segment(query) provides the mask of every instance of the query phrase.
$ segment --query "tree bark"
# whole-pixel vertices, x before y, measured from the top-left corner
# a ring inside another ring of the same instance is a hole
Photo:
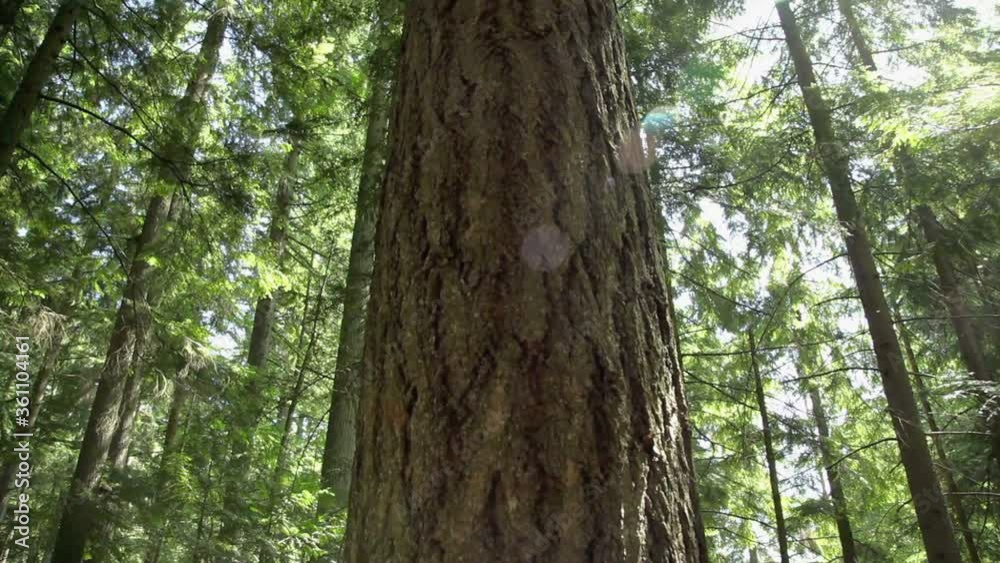
[[[658,207],[644,176],[621,160],[640,138],[614,2],[539,0],[529,3],[456,3],[449,0],[410,1],[376,241],[376,257],[365,346],[357,449],[345,551],[349,563],[430,563],[538,561],[549,563],[655,563],[700,561],[682,431],[673,387],[679,375],[656,223]]]
[[[777,9],[808,113],[821,163],[828,180],[870,333],[881,378],[927,557],[930,563],[961,562],[961,555],[933,465],[910,382],[902,358],[902,354],[862,216],[852,189],[848,154],[835,137],[831,113],[816,82],[811,61],[788,1],[779,0]]]
[[[26,69],[18,88],[0,120],[0,178],[5,174],[12,161],[14,151],[24,131],[28,126],[42,89],[48,81],[54,69],[56,60],[66,41],[73,25],[81,10],[82,0],[64,0],[56,12],[43,40]]]
[[[360,383],[359,376],[364,340],[364,319],[368,301],[374,260],[374,244],[379,188],[384,168],[392,77],[398,58],[398,41],[393,30],[398,23],[401,9],[399,0],[380,0],[378,19],[372,32],[376,47],[372,52],[369,66],[370,90],[367,102],[368,106],[366,137],[344,295],[344,306],[340,327],[334,379],[321,470],[321,485],[331,493],[321,496],[319,508],[321,514],[331,514],[347,507],[356,444],[355,440]]]
[[[949,313],[958,341],[960,354],[970,374],[979,381],[989,382],[994,379],[982,350],[980,339],[981,335],[970,315],[970,310],[963,299],[960,285],[948,255],[947,238],[933,211],[927,205],[922,205],[917,208],[917,215],[930,250],[938,277],[938,285]]]
[[[966,547],[971,563],[982,563],[978,548],[969,523],[969,519],[962,503],[960,495],[955,494],[961,491],[954,477],[954,467],[951,463],[941,435],[937,434],[941,429],[937,422],[935,412],[930,401],[930,395],[924,383],[923,378],[909,335],[906,330],[902,328],[900,335],[903,346],[913,374],[913,379],[917,388],[917,394],[924,412],[928,427],[932,433],[931,440],[938,458],[940,473],[949,502],[953,517],[958,525],[958,530]]]
[[[752,330],[748,335],[751,370],[754,383],[755,396],[762,426],[762,434],[775,519],[775,526],[779,547],[779,555],[782,563],[789,563],[788,535],[784,515],[778,474],[776,464],[776,456],[767,408],[762,378],[759,372],[756,356],[756,347]]]
[[[819,389],[813,386],[809,392],[815,422],[819,438],[818,443],[822,461],[829,486],[831,500],[833,504],[835,520],[842,549],[842,555],[844,563],[853,563],[857,562],[857,557],[853,534],[848,513],[847,503],[842,484],[839,467],[835,464],[834,447],[830,439],[830,432],[826,415]]]
[[[167,197],[155,194],[150,200],[140,234],[136,241],[134,254],[118,311],[104,366],[102,370],[70,488],[68,501],[64,509],[54,547],[53,559],[60,562],[75,563],[81,561],[87,540],[91,534],[94,516],[91,510],[91,497],[100,477],[102,467],[107,458],[112,438],[118,424],[118,413],[136,345],[138,314],[146,307],[145,300],[151,269],[147,256],[150,248],[159,237],[168,212]],[[216,67],[227,21],[226,10],[222,8],[214,12],[208,23],[195,70],[182,99],[177,105],[178,121],[185,124],[185,130],[173,133],[171,141],[164,151],[172,160],[163,163],[160,171],[161,179],[174,185],[186,182],[186,169],[194,150],[191,143],[202,123],[195,118],[203,113],[201,109],[210,79]]]

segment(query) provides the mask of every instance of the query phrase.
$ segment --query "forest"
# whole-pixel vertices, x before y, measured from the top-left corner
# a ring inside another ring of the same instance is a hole
[[[1000,560],[1000,8],[987,0],[309,0],[0,0],[0,563],[767,563],[988,563]]]

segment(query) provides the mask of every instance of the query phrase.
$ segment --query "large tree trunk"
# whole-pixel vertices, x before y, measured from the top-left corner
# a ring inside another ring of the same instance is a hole
[[[376,260],[364,355],[357,456],[351,492],[345,558],[349,563],[429,563],[541,561],[548,563],[655,563],[700,561],[682,430],[673,388],[679,375],[656,223],[657,206],[644,176],[621,161],[640,139],[614,2],[538,0],[530,3],[456,3],[449,0],[414,0],[409,7],[376,244]]]
[[[360,384],[359,376],[364,340],[364,319],[368,301],[374,258],[374,243],[379,187],[384,169],[392,76],[398,59],[398,41],[393,29],[397,25],[401,10],[400,0],[381,0],[378,18],[372,33],[376,46],[371,55],[369,67],[370,89],[368,100],[367,129],[344,296],[344,305],[340,328],[333,388],[321,469],[321,485],[333,494],[320,497],[320,513],[330,514],[347,506],[355,448],[356,423]]]
[[[810,398],[812,405],[813,415],[819,437],[818,442],[821,458],[829,485],[830,495],[833,504],[835,520],[842,549],[842,555],[844,563],[855,563],[857,559],[855,543],[848,513],[846,497],[843,490],[839,467],[836,463],[830,438],[830,432],[826,415],[819,389],[813,386],[809,391]]]
[[[762,378],[759,372],[756,356],[756,347],[752,331],[748,336],[751,369],[754,385],[755,397],[761,422],[763,439],[774,513],[775,517],[775,528],[779,546],[779,555],[782,563],[789,563],[788,535],[785,521],[777,467],[776,456],[767,408]]]
[[[960,285],[949,258],[946,237],[940,224],[931,208],[925,205],[917,207],[917,214],[932,255],[938,277],[938,285],[952,322],[958,341],[960,354],[970,374],[978,380],[986,382],[993,380],[980,341],[980,333],[971,317],[970,310],[963,298]]]
[[[29,123],[42,89],[47,82],[53,71],[57,57],[64,45],[75,21],[81,10],[81,0],[64,0],[55,14],[43,40],[25,71],[22,81],[0,120],[0,178],[4,175],[11,162],[14,151]],[[17,5],[12,13],[16,14]]]
[[[81,560],[87,540],[92,530],[94,516],[88,498],[96,487],[118,423],[118,413],[134,353],[138,328],[137,322],[140,309],[144,308],[151,267],[145,255],[161,233],[168,210],[167,197],[156,195],[150,199],[140,235],[136,240],[134,255],[113,330],[105,362],[99,381],[70,489],[55,542],[53,559],[62,563],[75,563]],[[201,126],[198,116],[203,115],[202,107],[210,79],[216,67],[227,21],[227,11],[220,7],[209,20],[195,70],[177,110],[179,120],[185,124],[184,131],[174,132],[164,152],[171,160],[161,163],[160,178],[171,184],[178,185],[186,181],[186,170],[194,151],[191,144]]]
[[[930,563],[961,562],[961,553],[956,541],[944,498],[937,480],[911,385],[903,361],[901,351],[862,216],[851,185],[849,157],[834,135],[832,117],[816,81],[809,55],[788,1],[780,0],[776,6],[812,126],[818,153],[831,190],[838,218],[843,231],[848,254],[873,343],[875,355],[924,545]]]
[[[923,380],[923,376],[906,329],[901,329],[900,335],[908,361],[912,370],[913,378],[917,388],[917,394],[924,412],[928,427],[932,433],[931,438],[938,460],[940,473],[953,515],[972,563],[981,563],[981,559],[977,545],[970,526],[968,516],[963,506],[959,487],[954,476],[954,467],[951,463],[941,435],[937,434],[941,429],[937,422],[935,412],[930,401],[930,395]]]

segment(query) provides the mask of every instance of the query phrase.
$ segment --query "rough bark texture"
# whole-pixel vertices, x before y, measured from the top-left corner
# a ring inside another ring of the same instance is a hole
[[[877,67],[873,57],[872,51],[857,19],[851,0],[838,0],[838,8],[847,25],[851,40],[855,48],[856,53],[864,66],[871,71],[876,71]]]
[[[962,295],[962,290],[948,254],[947,240],[943,229],[930,207],[922,205],[917,208],[917,213],[925,238],[928,243],[938,277],[938,287],[942,295],[958,340],[960,354],[970,374],[978,380],[986,382],[994,380],[992,376],[980,343],[981,336],[971,316],[970,309],[966,304]]]
[[[756,348],[752,332],[748,336],[749,344],[751,370],[754,382],[755,396],[762,427],[762,434],[775,519],[775,529],[779,547],[779,555],[782,563],[789,563],[788,535],[784,516],[782,499],[776,461],[776,455],[767,407],[762,378],[759,372],[756,356]]]
[[[483,3],[419,0],[410,2],[376,242],[376,260],[364,356],[357,454],[345,551],[349,563],[503,563],[526,561],[553,563],[661,563],[699,560],[684,442],[674,390],[678,367],[656,224],[658,208],[644,177],[623,159],[638,148],[637,121],[614,3],[596,0]]]
[[[140,310],[144,308],[151,268],[145,255],[160,235],[168,212],[167,197],[156,195],[150,199],[140,235],[136,240],[134,255],[113,330],[105,362],[99,381],[70,489],[69,498],[63,512],[54,547],[53,560],[62,563],[74,563],[81,561],[87,540],[92,530],[94,516],[91,511],[91,497],[101,475],[101,469],[107,458],[114,433],[118,425],[118,414],[135,350]],[[162,163],[160,174],[162,180],[175,185],[186,181],[186,170],[194,150],[190,143],[201,124],[196,120],[207,93],[208,84],[216,66],[227,20],[226,10],[220,9],[213,14],[206,29],[197,64],[184,96],[177,106],[177,121],[185,126],[184,130],[173,133],[171,141],[163,152],[172,160]]]
[[[371,57],[366,140],[357,198],[351,248],[344,294],[344,308],[340,326],[335,375],[321,470],[321,485],[332,492],[332,497],[325,494],[320,503],[320,512],[328,514],[347,507],[355,449],[356,424],[360,385],[359,378],[364,340],[364,326],[374,259],[374,244],[379,188],[385,165],[391,84],[398,57],[398,39],[393,31],[401,14],[400,0],[381,0],[378,20],[372,32],[376,46]]]
[[[819,389],[814,387],[809,390],[814,420],[816,425],[819,438],[818,442],[822,461],[829,486],[830,494],[835,513],[835,519],[842,548],[842,555],[844,563],[855,563],[858,559],[848,512],[846,497],[843,490],[839,466],[835,464],[834,448],[831,443],[828,422]]]
[[[4,175],[11,162],[14,151],[24,131],[28,126],[42,89],[53,72],[57,56],[64,46],[74,22],[81,11],[81,0],[65,0],[60,6],[54,16],[43,40],[25,71],[23,78],[9,105],[0,120],[0,178]]]
[[[816,146],[829,184],[872,340],[893,427],[896,435],[926,554],[930,563],[961,562],[961,552],[956,541],[944,498],[936,476],[911,385],[904,365],[901,351],[861,212],[852,189],[849,157],[835,137],[831,113],[816,82],[810,58],[791,9],[787,1],[778,1],[777,8],[813,130]]]
[[[933,434],[931,438],[937,456],[940,469],[940,473],[949,502],[953,517],[964,542],[971,563],[981,563],[981,557],[960,495],[955,494],[961,492],[954,477],[954,467],[950,461],[941,435]],[[934,433],[938,433],[941,429],[937,422],[936,416],[930,401],[930,396],[923,379],[919,365],[907,332],[903,328],[900,335],[913,375],[913,379],[916,384],[917,392],[927,423],[928,428]]]

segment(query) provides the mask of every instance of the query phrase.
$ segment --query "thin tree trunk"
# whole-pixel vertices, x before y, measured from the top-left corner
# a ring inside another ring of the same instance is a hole
[[[932,431],[931,440],[938,458],[940,473],[949,502],[953,517],[956,522],[969,556],[971,563],[981,563],[981,559],[977,545],[970,526],[968,516],[962,504],[960,495],[956,494],[961,491],[954,477],[954,467],[951,463],[941,435],[936,434],[941,430],[930,401],[930,396],[923,379],[922,373],[912,346],[908,332],[904,328],[900,332],[900,337],[913,374],[913,379],[917,388],[917,394],[924,412],[928,427]]]
[[[176,455],[180,422],[189,392],[185,384],[179,381],[175,381],[167,422],[164,433],[163,444],[150,511],[155,528],[152,535],[156,537],[150,539],[150,546],[144,559],[145,563],[156,563],[159,559],[163,544],[165,520],[168,516],[169,501],[165,498],[166,488],[169,483],[172,465]]]
[[[275,193],[268,236],[272,251],[280,264],[284,255],[287,241],[287,229],[292,193],[292,187],[302,149],[299,140],[293,140],[293,147],[286,156],[282,178]],[[247,359],[248,365],[259,370],[265,367],[267,359],[270,353],[276,305],[273,295],[266,295],[259,298],[256,305]]]
[[[979,381],[990,381],[993,377],[993,368],[986,359],[974,322],[966,314],[967,309],[961,297],[958,282],[947,256],[941,246],[942,230],[929,207],[919,205],[917,214],[926,237],[933,247],[935,265],[939,275],[939,284],[946,301],[959,342],[960,354],[970,373]],[[873,71],[877,70],[871,51],[857,21],[850,0],[838,0],[838,7],[849,27],[853,44],[859,56],[868,68]],[[915,193],[914,186],[917,176],[914,159],[907,145],[903,145],[897,149],[897,168],[908,195],[913,198]],[[986,424],[993,434],[990,457],[1000,463],[1000,417],[993,421],[987,415]],[[984,401],[989,402],[991,398],[984,396]],[[992,409],[988,405],[986,412]]]
[[[70,488],[69,499],[64,509],[55,543],[53,559],[62,563],[76,563],[82,559],[87,539],[91,534],[94,517],[88,498],[96,487],[118,423],[118,413],[136,345],[137,322],[140,309],[144,308],[151,267],[145,256],[149,248],[159,237],[168,212],[167,198],[156,194],[150,199],[140,235],[136,240],[134,255],[116,319],[104,366],[102,370]],[[179,119],[186,123],[186,130],[174,133],[164,152],[171,160],[162,164],[160,173],[163,181],[178,184],[186,181],[186,169],[194,150],[190,144],[202,124],[196,117],[203,114],[202,108],[208,85],[216,67],[227,21],[224,7],[215,12],[209,21],[195,70],[177,110]]]
[[[762,434],[775,519],[775,526],[779,547],[779,555],[782,563],[789,563],[788,535],[784,516],[776,458],[769,418],[767,409],[762,377],[759,372],[756,356],[756,347],[752,330],[748,335],[751,370],[754,383],[755,396],[762,426]]]
[[[142,379],[139,374],[134,371],[128,378],[119,408],[118,423],[109,448],[108,463],[113,474],[117,474],[125,469],[128,461],[132,435],[131,431],[141,405],[141,391]]]
[[[321,468],[321,485],[331,493],[322,495],[319,504],[319,513],[329,515],[347,507],[356,444],[355,440],[360,383],[359,379],[364,339],[364,319],[368,301],[374,258],[374,244],[379,186],[384,168],[392,76],[398,59],[396,35],[393,30],[398,23],[401,9],[399,0],[380,0],[378,19],[372,32],[376,48],[372,54],[369,69],[370,82],[365,149],[363,158],[344,296],[344,305],[340,328],[333,388]]]
[[[956,541],[944,498],[935,473],[910,382],[903,361],[901,351],[861,213],[852,190],[849,157],[834,135],[831,113],[816,82],[811,61],[788,1],[782,0],[777,3],[778,12],[812,126],[817,148],[832,194],[839,221],[843,230],[848,255],[861,298],[891,417],[927,557],[930,563],[949,563],[961,561],[961,552]]]
[[[82,0],[64,0],[56,12],[43,40],[29,64],[15,94],[0,120],[0,178],[4,175],[11,163],[14,151],[30,121],[38,101],[42,89],[48,81],[54,69],[56,60],[68,37],[72,27],[82,8]],[[10,2],[15,5],[14,15],[16,13],[16,2]]]
[[[855,563],[857,559],[856,549],[848,512],[846,497],[843,490],[839,467],[835,464],[834,447],[830,439],[830,432],[827,418],[818,387],[811,387],[809,393],[815,422],[819,438],[818,443],[822,461],[829,486],[829,491],[835,513],[835,519],[842,550],[843,563]]]
[[[945,299],[959,342],[960,353],[970,373],[977,379],[988,382],[993,379],[981,347],[978,332],[968,313],[969,309],[962,298],[959,285],[945,247],[945,235],[932,209],[924,204],[917,207],[917,215],[927,241],[931,246],[932,254],[939,280],[939,286]],[[839,11],[847,23],[855,50],[867,68],[873,71],[877,69],[867,42],[854,13],[851,0],[838,0]],[[901,161],[899,168],[907,186],[914,182],[913,158],[906,146],[899,148]]]
[[[938,285],[949,313],[958,341],[960,354],[969,372],[975,379],[986,382],[994,380],[981,347],[980,333],[971,317],[969,308],[964,301],[960,285],[949,258],[946,237],[940,224],[931,208],[925,205],[917,207],[917,214],[927,242],[930,248],[938,277]]]
[[[275,296],[266,295],[259,298],[256,305],[247,358],[247,363],[254,371],[246,385],[246,392],[249,403],[236,413],[232,422],[230,465],[223,495],[224,512],[221,539],[226,543],[234,546],[239,530],[239,516],[246,512],[244,489],[250,468],[250,451],[254,433],[264,408],[260,398],[260,384],[266,376],[268,357],[270,353],[276,306]],[[286,156],[282,178],[277,187],[272,208],[268,236],[271,249],[280,265],[285,253],[292,189],[302,149],[300,139],[292,138],[292,148]]]
[[[679,376],[656,220],[658,206],[642,172],[634,172],[620,158],[639,137],[616,4],[604,1],[507,3],[456,3],[450,0],[410,1],[376,241],[376,255],[364,356],[357,450],[344,556],[347,562],[418,561],[426,563],[541,561],[548,563],[655,563],[700,561],[683,438],[673,386]]]
[[[319,327],[325,290],[330,276],[330,268],[333,260],[327,260],[316,297],[312,318],[309,341],[307,345],[298,369],[295,383],[287,405],[283,410],[281,418],[283,422],[282,434],[277,458],[270,485],[267,515],[269,515],[265,537],[269,536],[273,527],[275,513],[281,493],[281,481],[286,468],[290,440],[292,434],[291,430],[298,403],[304,390],[306,373],[312,359],[319,335]],[[303,313],[303,322],[300,328],[300,345],[309,310],[308,303]],[[260,561],[268,561],[270,557],[265,547],[261,549]]]
[[[312,359],[319,336],[319,324],[321,320],[321,315],[325,290],[328,283],[330,274],[329,269],[332,262],[328,260],[316,295],[309,340],[299,366],[295,383],[286,408],[283,414],[283,433],[279,448],[278,457],[275,469],[275,479],[279,478],[285,467],[287,459],[288,444],[291,436],[291,429],[297,410],[298,403],[304,390],[306,373]]]
[[[154,196],[147,211],[117,315],[105,362],[94,399],[91,405],[90,414],[70,488],[69,497],[63,513],[56,540],[54,560],[75,563],[81,560],[87,539],[90,534],[93,515],[88,497],[95,489],[117,425],[118,411],[126,381],[134,344],[135,309],[141,308],[150,267],[143,252],[158,238],[164,213],[164,199],[160,196]]]
[[[877,67],[873,57],[872,52],[855,14],[851,0],[838,0],[838,8],[847,25],[851,40],[855,48],[856,53],[864,66],[871,71],[876,71]]]
[[[677,366],[674,383],[675,399],[681,424],[683,439],[685,447],[685,456],[690,474],[690,482],[691,504],[695,519],[695,531],[698,542],[698,550],[699,560],[707,563],[709,559],[708,542],[704,526],[704,520],[700,510],[700,499],[697,488],[697,473],[694,461],[694,444],[688,403],[685,394],[683,359],[678,332],[674,330],[674,351],[676,355],[675,361]],[[674,326],[678,325],[674,300],[673,286],[669,277],[667,281],[668,289],[667,297],[671,320]],[[661,237],[665,237],[665,231],[661,226]],[[662,214],[660,216],[662,224]]]
[[[135,339],[131,368],[119,407],[118,422],[109,450],[108,462],[112,475],[119,475],[127,465],[132,437],[132,429],[142,404],[142,387],[143,383],[142,368],[148,362],[146,346],[149,341],[149,335],[153,325],[152,311],[158,307],[164,290],[163,284],[151,284],[147,290],[145,304],[136,320]],[[167,223],[174,223],[181,208],[179,194],[175,191],[170,200],[165,219]]]

